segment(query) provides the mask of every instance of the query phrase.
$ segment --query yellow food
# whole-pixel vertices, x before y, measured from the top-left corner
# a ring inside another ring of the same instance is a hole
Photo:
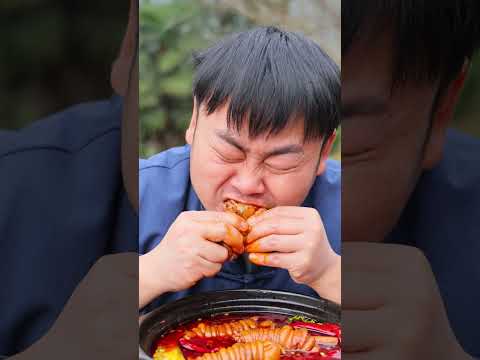
[[[162,347],[158,347],[153,356],[153,360],[185,360],[185,357],[184,357],[182,352],[179,347],[176,347],[168,350]]]

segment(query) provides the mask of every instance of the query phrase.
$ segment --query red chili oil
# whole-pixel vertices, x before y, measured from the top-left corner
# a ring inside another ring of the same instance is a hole
[[[239,314],[223,314],[204,319],[199,319],[185,326],[180,326],[158,339],[155,345],[154,350],[161,346],[167,350],[167,351],[176,347],[180,347],[185,359],[194,359],[204,354],[204,352],[200,352],[185,348],[179,345],[179,340],[183,337],[185,332],[195,327],[201,322],[210,325],[234,321],[251,317],[257,317],[259,322],[267,320],[273,321],[277,326],[281,326],[287,324],[288,316],[275,314],[257,314],[251,315]],[[312,360],[319,360],[340,359],[341,352],[339,347],[324,348],[318,353],[292,352],[282,355],[280,360],[297,360],[301,359]],[[235,342],[234,338],[227,336],[222,337],[215,337],[211,338],[203,337],[194,337],[189,339],[190,343],[209,350],[209,352],[214,352],[220,349],[232,346]],[[318,335],[318,333],[308,330],[311,335]]]

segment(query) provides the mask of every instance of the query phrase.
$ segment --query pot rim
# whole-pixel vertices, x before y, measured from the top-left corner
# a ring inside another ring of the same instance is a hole
[[[172,328],[204,317],[228,313],[244,314],[269,313],[288,315],[298,314],[323,321],[340,323],[341,317],[341,306],[326,299],[282,291],[257,289],[235,289],[233,290],[217,290],[188,296],[161,306],[146,315],[140,324],[139,333],[139,339],[140,349],[147,353],[151,353],[156,339],[164,333]],[[144,359],[151,359],[149,356]]]

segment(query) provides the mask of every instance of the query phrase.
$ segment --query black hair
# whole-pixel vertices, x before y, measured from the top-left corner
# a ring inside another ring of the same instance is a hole
[[[338,127],[340,120],[340,71],[335,62],[313,41],[300,34],[286,31],[271,26],[257,28],[236,34],[220,41],[211,47],[194,55],[195,75],[193,87],[193,93],[198,105],[204,104],[209,115],[228,102],[227,123],[229,127],[239,131],[246,120],[249,126],[249,136],[254,137],[264,134],[271,135],[277,134],[298,117],[304,117],[304,137],[305,141],[328,136]]]
[[[377,35],[386,33],[391,34],[393,71],[392,78],[392,85],[398,85],[409,81],[432,82],[439,80],[445,84],[453,80],[460,70],[466,59],[471,59],[474,52],[479,46],[480,12],[480,1],[476,0],[361,0],[342,0],[342,56],[346,55],[355,41],[359,40],[366,41]]]

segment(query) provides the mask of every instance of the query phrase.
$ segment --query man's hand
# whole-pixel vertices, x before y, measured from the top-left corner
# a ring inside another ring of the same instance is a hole
[[[223,264],[228,258],[229,254],[226,248],[218,243],[223,242],[233,248],[239,245],[243,248],[243,235],[239,232],[248,230],[248,226],[243,219],[234,214],[221,212],[197,211],[188,211],[180,214],[158,246],[148,253],[140,257],[139,292],[139,304],[141,308],[165,292],[178,291],[190,288],[203,278],[212,277],[219,272]]]
[[[249,258],[254,264],[282,268],[288,270],[293,280],[311,287],[322,297],[340,303],[341,295],[341,257],[334,252],[328,241],[323,224],[318,211],[312,208],[298,207],[276,207],[248,220],[252,228],[247,238],[247,250],[250,254]]]
[[[473,359],[461,349],[450,327],[438,289],[428,261],[418,249],[406,246],[370,243],[347,243],[343,243],[343,281],[342,316],[343,338],[342,351],[345,359],[365,360],[386,359],[433,359],[442,360]]]

